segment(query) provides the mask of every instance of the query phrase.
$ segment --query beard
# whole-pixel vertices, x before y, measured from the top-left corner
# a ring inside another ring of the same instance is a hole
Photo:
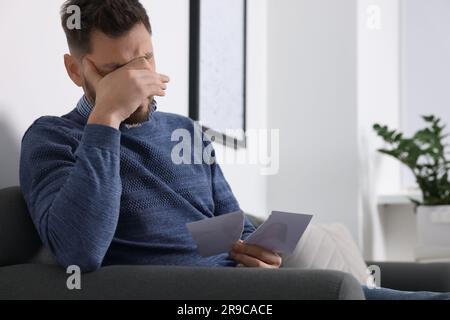
[[[149,97],[145,103],[141,104],[135,112],[128,118],[123,122],[123,124],[132,126],[141,124],[148,121],[150,119],[154,97]],[[91,104],[95,107],[96,97],[96,92],[88,81],[85,81],[85,86],[84,88],[86,96]]]
[[[145,104],[141,104],[137,110],[128,118],[122,123],[124,124],[133,126],[134,125],[139,125],[146,122],[150,119],[151,107],[151,103],[152,105],[153,98],[148,98],[146,103]]]

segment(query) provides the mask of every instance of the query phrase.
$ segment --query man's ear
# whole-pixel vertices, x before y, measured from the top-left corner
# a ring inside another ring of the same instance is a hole
[[[78,87],[82,87],[83,83],[82,71],[82,67],[75,57],[69,54],[65,54],[64,57],[64,63],[68,74],[71,79]]]

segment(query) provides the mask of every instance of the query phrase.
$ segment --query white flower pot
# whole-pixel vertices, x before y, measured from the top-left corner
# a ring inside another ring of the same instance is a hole
[[[419,246],[426,247],[434,246],[435,247],[450,247],[450,206],[419,206],[417,214],[417,226]]]

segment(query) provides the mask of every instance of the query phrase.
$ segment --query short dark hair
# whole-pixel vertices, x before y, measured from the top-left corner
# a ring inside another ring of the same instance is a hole
[[[68,0],[62,5],[61,14],[62,26],[66,35],[70,50],[83,55],[91,52],[91,36],[94,31],[99,31],[110,37],[115,38],[122,36],[131,30],[137,24],[141,23],[146,27],[150,34],[152,34],[152,28],[146,10],[138,0]],[[69,10],[72,6],[76,6],[80,9],[81,19],[81,29],[69,28],[67,22],[73,13]]]

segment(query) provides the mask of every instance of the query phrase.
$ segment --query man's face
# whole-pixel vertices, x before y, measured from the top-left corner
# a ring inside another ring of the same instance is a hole
[[[156,71],[155,61],[151,35],[143,24],[138,24],[129,32],[123,36],[118,38],[111,38],[100,32],[93,32],[91,39],[92,52],[84,56],[94,63],[99,73],[103,77],[134,60],[140,57],[145,57],[149,66],[152,71]],[[142,123],[148,120],[149,114],[151,111],[151,104],[153,101],[153,97],[150,97],[141,103],[139,108],[123,123],[132,125]],[[84,75],[82,75],[83,81],[83,88],[89,100],[95,104],[96,94],[93,85],[89,83]]]

